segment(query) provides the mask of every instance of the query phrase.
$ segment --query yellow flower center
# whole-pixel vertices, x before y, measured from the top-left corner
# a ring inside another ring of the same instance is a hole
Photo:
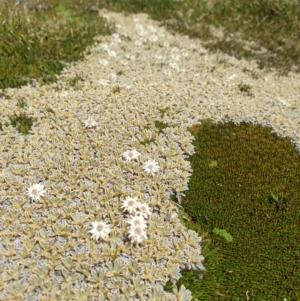
[[[131,200],[128,202],[128,206],[133,207],[134,207],[135,201]]]
[[[103,225],[101,225],[101,224],[97,226],[97,231],[101,232],[104,228]]]
[[[136,230],[134,232],[136,233],[134,234],[141,235],[142,231],[141,228],[138,227],[134,229]]]
[[[38,190],[37,189],[33,189],[32,192],[33,195],[38,195]]]

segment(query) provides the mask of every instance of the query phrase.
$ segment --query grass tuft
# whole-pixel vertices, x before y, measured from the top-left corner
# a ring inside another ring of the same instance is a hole
[[[16,128],[20,133],[25,135],[28,134],[32,126],[35,119],[26,115],[25,113],[20,113],[19,115],[15,114],[13,116],[9,116],[10,124],[7,122],[6,121],[5,126],[7,126],[11,125]],[[0,129],[3,130],[2,125],[0,122]]]
[[[4,89],[10,87],[18,87],[29,84],[34,85],[36,80],[41,84],[56,81],[56,74],[59,74],[67,62],[77,61],[83,57],[83,53],[87,46],[93,44],[95,35],[106,35],[112,33],[114,28],[113,24],[108,24],[101,18],[90,12],[89,7],[90,1],[64,1],[64,2],[54,0],[46,1],[43,5],[44,9],[39,10],[31,9],[26,9],[21,6],[15,6],[9,1],[4,1],[0,3],[0,22],[2,25],[0,29],[0,89]]]
[[[189,0],[181,1],[163,0],[149,0],[145,1],[135,0],[129,0],[117,1],[105,0],[105,5],[107,9],[131,13],[146,12],[154,19],[158,20],[171,31],[188,35],[193,38],[200,38],[211,51],[216,52],[221,51],[239,59],[256,60],[260,68],[265,69],[275,68],[280,74],[285,75],[291,71],[300,72],[300,6],[298,1],[285,0],[281,1],[271,0],[262,1],[230,0],[226,1],[220,0],[207,1]]]
[[[251,92],[251,86],[248,84],[240,83],[238,87],[239,87],[240,92],[244,93],[249,96],[253,96],[253,94]]]
[[[115,93],[120,93],[121,91],[121,89],[119,85],[118,85],[114,87],[113,86],[112,92]]]

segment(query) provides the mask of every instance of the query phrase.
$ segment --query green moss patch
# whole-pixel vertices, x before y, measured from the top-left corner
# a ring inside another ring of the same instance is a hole
[[[86,47],[94,43],[94,37],[97,35],[104,35],[111,34],[113,30],[113,24],[108,24],[94,13],[89,10],[90,1],[64,1],[64,2],[54,0],[47,1],[41,5],[41,9],[25,9],[20,6],[13,6],[11,2],[5,1],[0,4],[0,21],[2,25],[0,31],[0,89],[4,89],[10,87],[18,87],[28,84],[33,84],[35,79],[42,84],[56,81],[56,74],[59,74],[66,62],[76,61],[82,58]]]
[[[298,300],[300,296],[300,242],[299,238],[300,198],[300,159],[297,151],[288,138],[282,138],[271,132],[270,128],[243,123],[237,126],[231,122],[223,124],[215,124],[209,121],[205,121],[199,126],[189,129],[195,137],[195,148],[196,154],[190,158],[193,170],[186,196],[181,204],[194,223],[198,224],[202,229],[210,234],[214,246],[220,248],[220,253],[211,270],[208,263],[204,264],[208,269],[203,280],[197,282],[191,288],[194,297],[200,296],[205,300],[246,300],[246,295],[252,300],[282,300],[286,298],[290,300]],[[216,229],[225,229],[233,238],[231,242],[216,234]],[[219,162],[211,168],[211,162]]]

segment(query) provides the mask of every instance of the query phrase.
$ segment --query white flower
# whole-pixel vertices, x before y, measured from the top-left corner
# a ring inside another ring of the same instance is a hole
[[[148,218],[151,214],[152,213],[150,208],[148,204],[144,203],[138,203],[140,204],[138,208],[139,210],[139,214],[144,218]]]
[[[153,175],[155,174],[155,172],[159,171],[160,167],[159,167],[157,162],[153,160],[150,160],[146,161],[143,165],[144,172],[145,171]]]
[[[119,34],[117,33],[113,33],[112,36],[112,38],[117,39],[119,39]]]
[[[110,82],[108,80],[100,80],[97,82],[103,86],[105,86]]]
[[[65,98],[70,94],[66,91],[64,91],[60,93],[55,93],[56,96],[59,97]]]
[[[129,223],[131,227],[139,226],[144,229],[147,227],[145,219],[144,220],[143,216],[139,215],[134,215],[136,216],[131,216],[127,221],[128,225]]]
[[[111,50],[108,50],[107,52],[109,56],[114,57],[116,57],[117,56],[115,51]]]
[[[121,208],[125,211],[130,212],[128,213],[132,214],[136,213],[136,210],[139,206],[139,202],[137,201],[137,197],[132,198],[128,196],[127,196],[123,202],[123,205],[122,203]]]
[[[154,59],[159,60],[163,60],[164,58],[164,57],[160,55],[156,55],[156,53],[153,57]]]
[[[135,45],[139,47],[143,45],[143,42],[141,40],[137,40],[136,42],[135,40]]]
[[[149,41],[154,42],[156,42],[158,39],[159,38],[155,35],[151,35],[149,38]]]
[[[125,57],[126,59],[131,60],[135,60],[135,56],[134,55],[126,54]]]
[[[128,163],[129,162],[133,160],[138,159],[138,157],[140,154],[139,152],[134,149],[133,150],[129,150],[125,151],[122,155]]]
[[[157,32],[157,30],[154,26],[150,25],[149,27],[148,25],[148,29],[152,32],[155,33],[153,32]]]
[[[128,91],[129,90],[133,87],[130,85],[123,85],[123,88]]]
[[[180,55],[178,54],[172,54],[171,56],[171,60],[172,59],[177,61],[180,60]]]
[[[112,37],[116,43],[121,43],[121,40],[119,34],[115,33],[111,35],[113,36]]]
[[[147,239],[147,235],[143,227],[139,226],[132,226],[129,231],[129,238],[130,238],[132,243],[136,243],[137,244],[142,243],[144,239]]]
[[[86,128],[95,127],[93,126],[98,126],[99,124],[94,120],[90,117],[88,119],[83,122],[84,123]]]
[[[127,66],[129,63],[127,61],[121,60],[120,62],[123,66]]]
[[[141,24],[135,24],[135,28],[136,32],[138,35],[143,36],[147,35],[148,32],[144,28]]]
[[[102,221],[99,222],[95,221],[96,222],[92,222],[92,229],[89,231],[88,232],[92,233],[92,239],[98,240],[101,236],[102,239],[106,239],[108,236],[111,230],[109,225]]]
[[[109,46],[106,44],[102,44],[101,47],[104,51],[108,51],[109,50]]]
[[[40,184],[35,184],[29,188],[26,194],[33,199],[37,201],[39,201],[41,196],[45,196],[44,195],[46,192],[46,190],[44,190],[44,185]]]
[[[180,71],[180,68],[177,63],[172,62],[171,61],[169,65],[172,66],[170,67],[178,71]]]
[[[116,80],[118,76],[117,75],[116,73],[111,73],[111,79]]]
[[[108,61],[104,59],[98,61],[99,63],[100,64],[104,66],[106,66],[108,63]]]
[[[101,16],[107,20],[110,20],[110,16],[106,14],[104,14]]]
[[[182,56],[184,57],[188,57],[189,55],[190,54],[186,51],[182,51]]]
[[[172,72],[170,70],[166,69],[167,70],[163,70],[163,73],[168,76],[171,76],[172,74]]]

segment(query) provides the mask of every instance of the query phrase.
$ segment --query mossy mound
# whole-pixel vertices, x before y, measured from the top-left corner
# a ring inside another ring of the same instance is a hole
[[[231,122],[223,124],[215,124],[209,121],[205,121],[200,125],[189,129],[196,139],[194,144],[196,153],[190,159],[193,171],[188,190],[182,204],[187,214],[204,230],[211,234],[214,247],[219,247],[220,251],[215,262],[205,263],[208,270],[203,280],[195,282],[190,281],[190,272],[184,276],[181,281],[190,283],[189,289],[193,292],[193,297],[200,297],[204,300],[245,300],[249,298],[253,300],[299,300],[300,294],[300,242],[299,238],[300,196],[300,157],[289,138],[278,137],[270,128],[244,123],[237,126]],[[212,231],[216,228],[224,229],[232,235],[233,239],[230,243]]]

